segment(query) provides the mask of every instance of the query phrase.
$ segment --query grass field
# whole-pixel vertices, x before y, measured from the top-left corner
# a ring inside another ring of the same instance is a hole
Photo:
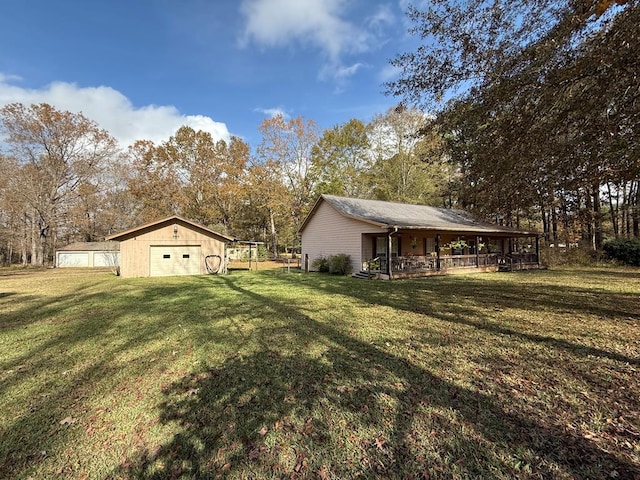
[[[0,478],[307,478],[330,479],[365,478],[575,478],[612,479],[640,478],[640,269],[602,268],[483,274],[386,282],[286,272],[278,269],[231,273],[227,276],[122,279],[105,272],[70,270],[0,270]]]

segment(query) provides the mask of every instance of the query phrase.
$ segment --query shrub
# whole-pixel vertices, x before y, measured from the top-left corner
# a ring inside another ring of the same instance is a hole
[[[603,247],[607,255],[611,258],[619,261],[625,264],[635,266],[640,266],[640,239],[634,239],[632,240],[612,240],[605,243]]]
[[[253,248],[251,253],[252,257],[252,260],[265,261],[269,259],[269,252],[264,245],[257,245],[257,249]],[[240,261],[245,262],[249,262],[249,251],[244,251],[240,257]]]
[[[319,257],[313,260],[312,265],[312,269],[323,273],[327,273],[339,275],[345,275],[351,272],[351,259],[349,255],[343,254],[337,254],[335,255],[331,255],[327,257]]]
[[[343,254],[336,254],[328,257],[329,269],[329,273],[334,274],[341,275],[345,275],[351,272],[351,259],[349,255]]]
[[[258,245],[257,248],[257,252],[258,260],[261,261],[265,261],[269,259],[269,252],[265,246],[263,245]]]
[[[323,257],[319,257],[315,259],[314,259],[312,263],[312,269],[318,271],[322,273],[328,273],[329,271],[329,262],[327,258]]]
[[[555,266],[591,266],[602,262],[601,252],[591,250],[590,248],[581,246],[566,249],[562,247],[556,248],[541,248],[540,253],[542,264],[550,267]]]

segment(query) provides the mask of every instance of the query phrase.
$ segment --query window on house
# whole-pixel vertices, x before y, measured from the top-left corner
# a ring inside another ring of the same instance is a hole
[[[436,238],[429,237],[425,239],[425,255],[429,255],[436,252],[435,239]]]
[[[376,237],[375,248],[375,256],[386,256],[387,246],[387,237]],[[392,237],[392,256],[395,255],[397,256],[399,253],[399,246],[398,237]]]
[[[171,258],[170,254],[163,254],[163,259],[169,259]]]
[[[190,255],[188,254],[183,254],[182,257],[184,259],[189,259],[190,257]]]

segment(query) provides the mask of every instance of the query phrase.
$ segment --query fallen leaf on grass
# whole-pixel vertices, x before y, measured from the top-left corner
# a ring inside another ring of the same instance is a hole
[[[61,426],[62,425],[70,425],[75,423],[76,421],[76,419],[70,416],[68,416],[59,422]]]
[[[305,457],[303,452],[297,449],[294,449],[296,454],[296,464],[294,468],[295,473],[299,473],[307,469],[308,463],[307,459]]]
[[[320,479],[321,480],[329,480],[330,478],[328,468],[324,465],[318,470],[317,474]]]
[[[375,444],[378,449],[382,450],[384,446],[386,443],[386,439],[381,435],[375,440]]]

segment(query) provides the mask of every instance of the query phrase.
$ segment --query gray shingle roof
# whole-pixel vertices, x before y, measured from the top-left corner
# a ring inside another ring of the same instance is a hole
[[[60,251],[119,251],[119,243],[111,241],[107,241],[103,242],[77,242],[61,247],[56,250]]]
[[[324,200],[345,216],[384,227],[389,228],[396,227],[406,229],[422,229],[444,231],[455,231],[484,234],[497,233],[519,235],[533,235],[537,233],[514,229],[477,220],[467,212],[461,210],[374,200],[367,200],[342,197],[331,195],[322,195],[318,202]]]

